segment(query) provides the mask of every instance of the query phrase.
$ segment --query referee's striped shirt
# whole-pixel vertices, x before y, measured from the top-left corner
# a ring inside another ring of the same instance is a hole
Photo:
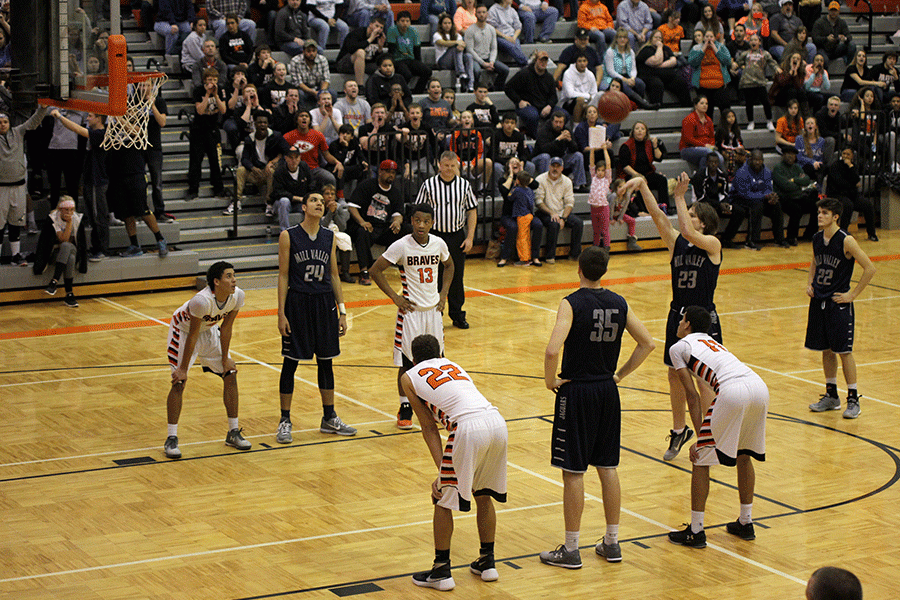
[[[417,203],[426,203],[432,206],[435,212],[433,229],[437,232],[446,233],[451,233],[464,229],[466,222],[466,211],[477,208],[477,202],[468,181],[459,176],[455,176],[449,183],[443,180],[438,174],[424,181],[416,200]]]

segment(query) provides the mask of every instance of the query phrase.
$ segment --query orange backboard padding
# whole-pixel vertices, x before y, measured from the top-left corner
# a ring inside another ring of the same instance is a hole
[[[51,99],[38,99],[39,104],[46,106],[56,106],[86,112],[90,112],[112,116],[123,116],[127,109],[127,86],[129,78],[127,67],[127,44],[124,35],[110,35],[108,41],[108,76],[97,76],[90,79],[91,87],[97,87],[102,81],[108,89],[108,103],[74,98],[63,101]]]

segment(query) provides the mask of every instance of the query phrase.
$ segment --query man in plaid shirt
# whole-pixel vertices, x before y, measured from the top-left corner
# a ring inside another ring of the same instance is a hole
[[[288,67],[290,79],[299,89],[306,103],[316,104],[318,92],[329,88],[330,71],[327,59],[322,55],[318,54],[317,42],[312,39],[305,40],[303,53],[292,58]]]
[[[237,15],[239,19],[239,30],[247,33],[250,37],[251,41],[255,42],[256,34],[256,24],[252,19],[245,18],[248,12],[248,0],[207,0],[206,7],[210,20],[209,25],[213,30],[217,39],[222,36],[226,28],[226,15],[233,13]]]

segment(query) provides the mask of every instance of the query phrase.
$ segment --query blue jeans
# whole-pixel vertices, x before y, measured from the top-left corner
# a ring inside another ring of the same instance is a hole
[[[606,30],[591,29],[588,33],[588,37],[590,42],[594,43],[601,60],[602,62],[604,59],[605,53],[608,47],[614,40],[616,32],[614,29],[604,29]]]
[[[509,73],[509,67],[504,63],[498,60],[494,62],[494,68],[493,72],[496,76],[494,83],[494,89],[502,91]],[[478,62],[477,60],[473,60],[473,69],[475,77],[475,81],[477,81],[482,71],[485,71]]]
[[[178,28],[178,32],[172,34],[171,27],[172,25],[166,22],[158,22],[154,23],[154,30],[161,36],[165,37],[165,52],[167,55],[180,54],[180,45],[183,40],[191,31],[191,24],[187,21],[176,24]]]
[[[366,28],[369,24],[372,18],[376,14],[383,16],[386,22],[385,31],[394,24],[394,16],[392,11],[388,10],[384,12],[376,11],[366,8],[361,8],[352,13],[345,15],[347,23],[352,26]]]
[[[293,204],[290,198],[283,197],[273,203],[275,212],[278,218],[280,230],[283,231],[290,227],[289,214],[292,212],[301,212],[300,208],[301,204],[297,203],[296,210],[293,210]]]
[[[584,155],[580,152],[573,152],[563,156],[564,168],[570,169],[574,187],[577,188],[586,185],[586,178],[584,164]],[[549,154],[544,153],[538,155],[533,159],[537,174],[548,172],[551,158]]]
[[[534,43],[534,33],[537,22],[542,22],[542,27],[539,39],[550,39],[553,33],[559,17],[559,12],[555,7],[550,7],[546,10],[540,9],[529,11],[519,10],[518,13],[522,26],[522,41],[527,44]]]
[[[247,33],[250,37],[251,41],[255,42],[256,36],[256,24],[252,19],[241,18],[239,22],[239,30]],[[223,18],[217,20],[213,20],[209,23],[209,27],[214,30],[216,39],[221,37],[226,30],[226,22]]]
[[[718,158],[720,166],[725,164],[723,156],[717,151],[711,151],[704,147],[686,147],[679,152],[682,159],[698,167],[698,170],[703,171],[706,167],[707,159],[710,153],[714,152]]]
[[[319,52],[323,54],[331,28],[327,21],[316,17],[310,17],[308,22],[310,29],[314,32],[317,43],[319,47]],[[338,45],[342,46],[345,38],[349,32],[349,25],[341,19],[337,19],[334,27],[338,33]]]
[[[498,50],[512,57],[515,62],[521,67],[527,65],[527,58],[524,54],[518,41],[516,43],[512,43],[498,35],[497,40]]]
[[[280,45],[280,50],[286,53],[292,57],[302,54],[304,49],[301,45],[295,42],[291,41],[289,42],[285,42]]]
[[[500,254],[500,260],[508,260],[513,257],[516,249],[516,242],[518,230],[517,218],[510,216],[502,216],[500,222],[506,231]],[[533,218],[530,225],[531,235],[531,256],[532,260],[538,259],[540,254],[541,239],[543,234],[543,224],[539,218]]]
[[[475,78],[472,57],[468,52],[460,51],[456,47],[451,47],[445,53],[437,62],[437,68],[447,70],[455,70],[457,78],[464,76],[469,78],[468,85],[470,90],[474,89],[475,82]]]
[[[541,117],[539,112],[533,105],[529,104],[523,108],[516,107],[516,115],[523,120],[523,128],[526,134],[533,139],[535,139],[538,125]]]
[[[547,249],[545,255],[545,260],[550,259],[555,259],[556,255],[557,242],[560,229],[560,224],[552,220],[551,215],[542,210],[538,210],[536,215],[547,231]],[[581,252],[581,240],[583,232],[583,221],[572,213],[564,219],[564,226],[572,230],[570,246],[570,257],[575,258],[579,256]]]

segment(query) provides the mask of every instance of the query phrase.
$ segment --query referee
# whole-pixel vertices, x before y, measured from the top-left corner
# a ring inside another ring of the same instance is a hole
[[[432,232],[446,242],[455,268],[448,296],[448,312],[454,326],[461,329],[469,329],[465,313],[462,309],[465,300],[463,283],[465,256],[472,248],[477,220],[477,203],[468,181],[459,176],[459,160],[454,152],[446,151],[441,154],[439,162],[439,174],[426,180],[420,189],[416,202],[430,204],[434,209],[434,224]],[[443,265],[440,265],[439,273],[438,288],[442,285]]]

